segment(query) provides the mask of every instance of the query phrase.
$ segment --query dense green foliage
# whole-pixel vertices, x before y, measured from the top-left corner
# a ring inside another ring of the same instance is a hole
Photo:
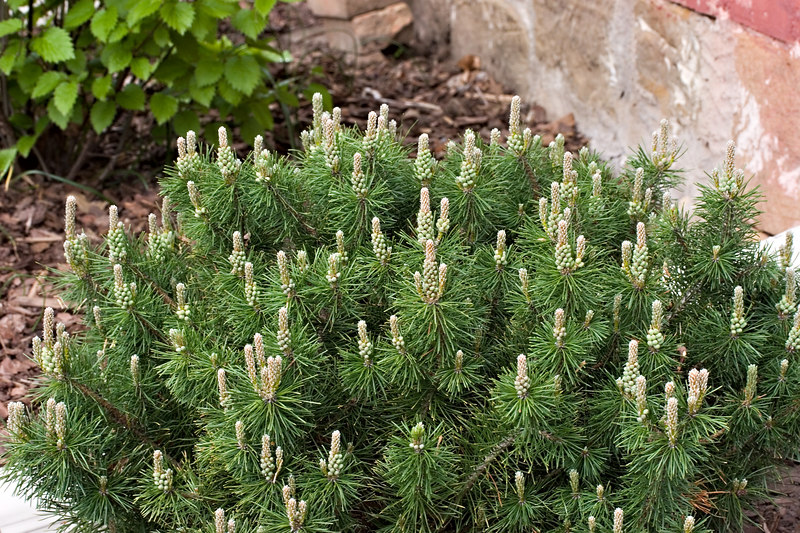
[[[618,176],[591,150],[565,154],[562,137],[547,146],[519,124],[519,99],[514,99],[505,147],[496,129],[486,145],[470,131],[437,162],[422,136],[414,159],[399,141],[387,109],[371,115],[366,133],[341,125],[338,110],[323,114],[321,98],[315,97],[314,125],[302,135],[305,149],[288,159],[257,147],[241,161],[221,129],[217,149],[197,151],[193,132],[178,142],[179,157],[162,182],[164,209],[139,238],[126,232],[113,207],[106,244],[94,249],[74,227],[75,202],[68,200],[65,250],[73,271],[62,275],[65,298],[85,308],[88,330],[72,337],[45,312],[43,339],[34,341],[34,355],[46,374],[35,394],[42,410],[28,416],[20,403],[10,406],[5,475],[79,531],[254,531],[273,532],[672,531],[739,530],[748,504],[762,500],[783,459],[796,456],[800,439],[800,325],[789,241],[776,261],[759,247],[753,228],[757,197],[733,165],[733,145],[691,215],[676,208],[668,191],[680,179],[674,161],[678,153],[664,121],[651,150],[640,149]]]
[[[232,0],[200,0],[193,2],[178,0],[96,0],[29,2],[25,0],[10,0],[0,7],[0,69],[4,150],[0,151],[0,172],[6,172],[17,154],[27,157],[45,131],[54,126],[63,130],[71,126],[79,148],[95,133],[105,132],[121,114],[148,110],[160,125],[170,125],[178,132],[201,128],[197,117],[216,109],[222,120],[233,120],[249,138],[266,129],[272,129],[273,119],[268,105],[276,101],[284,105],[299,105],[293,79],[274,80],[267,68],[271,63],[290,61],[290,55],[271,46],[271,37],[263,35],[269,13],[278,0],[257,0],[245,3]]]

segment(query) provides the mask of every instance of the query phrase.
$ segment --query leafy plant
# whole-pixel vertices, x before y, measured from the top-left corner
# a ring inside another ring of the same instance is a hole
[[[2,87],[2,133],[5,149],[0,152],[0,171],[5,173],[17,157],[35,154],[44,170],[56,164],[73,165],[68,177],[73,177],[97,137],[122,118],[128,127],[133,113],[148,111],[160,127],[181,131],[201,128],[198,117],[218,110],[220,120],[233,120],[248,138],[274,126],[269,104],[277,101],[286,106],[298,106],[296,79],[275,79],[269,71],[270,64],[291,62],[291,55],[272,46],[272,37],[263,35],[269,14],[277,0],[256,0],[248,3],[229,0],[115,0],[41,1],[9,0],[0,7],[0,80]],[[51,129],[67,130],[74,143],[67,145],[61,140],[55,147],[42,144]],[[311,83],[309,95],[320,86]],[[154,135],[164,137],[164,130]]]
[[[314,532],[319,531],[465,532],[470,531],[739,531],[751,502],[762,500],[783,459],[796,456],[800,437],[800,323],[789,239],[776,260],[759,248],[753,227],[758,197],[735,168],[733,144],[692,214],[675,207],[668,188],[679,180],[678,151],[665,120],[650,149],[640,149],[618,176],[593,152],[565,153],[562,136],[546,147],[519,122],[519,98],[514,98],[506,143],[495,129],[487,144],[470,131],[438,162],[421,136],[414,160],[398,140],[386,106],[370,115],[366,132],[344,127],[337,108],[328,115],[316,96],[313,127],[302,134],[304,149],[292,160],[264,150],[261,137],[243,160],[232,150],[224,127],[215,150],[198,149],[193,131],[178,141],[178,159],[163,180],[164,207],[143,236],[129,235],[112,206],[106,243],[95,249],[75,227],[75,200],[68,198],[65,252],[72,271],[61,275],[65,298],[86,310],[87,332],[71,337],[46,309],[43,338],[34,340],[33,353],[45,374],[35,394],[40,413],[28,415],[21,403],[10,404],[4,475],[77,530]]]

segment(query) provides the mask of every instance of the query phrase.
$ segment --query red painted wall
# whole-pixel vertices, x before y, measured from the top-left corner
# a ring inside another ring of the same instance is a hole
[[[671,0],[674,2],[701,13],[716,16],[726,13],[730,19],[760,32],[770,37],[789,43],[800,41],[800,0]]]

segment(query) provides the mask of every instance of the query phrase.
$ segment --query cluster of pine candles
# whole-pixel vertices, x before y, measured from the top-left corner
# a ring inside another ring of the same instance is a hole
[[[245,158],[233,150],[223,127],[215,148],[199,146],[193,131],[178,141],[178,158],[162,177],[162,213],[149,215],[149,231],[133,236],[111,206],[106,242],[94,247],[76,225],[76,202],[67,199],[65,254],[72,271],[58,274],[63,298],[85,313],[87,330],[73,336],[45,310],[42,337],[34,339],[33,355],[43,372],[30,414],[21,403],[10,403],[3,475],[74,531],[343,532],[675,532],[741,530],[749,506],[767,497],[767,485],[800,447],[800,328],[791,236],[774,257],[759,246],[754,228],[759,197],[735,167],[732,143],[691,213],[678,208],[669,193],[680,181],[679,148],[665,121],[617,174],[593,151],[566,152],[561,135],[547,146],[520,122],[520,98],[512,100],[508,130],[482,139],[469,130],[437,161],[424,134],[414,150],[404,145],[386,106],[370,114],[366,132],[342,124],[339,108],[327,112],[316,94],[312,126],[302,134],[303,149],[288,158],[265,149],[259,136]]]

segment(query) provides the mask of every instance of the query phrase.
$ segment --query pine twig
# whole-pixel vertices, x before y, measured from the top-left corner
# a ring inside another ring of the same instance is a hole
[[[492,462],[496,460],[499,455],[514,443],[517,437],[517,431],[515,430],[493,448],[489,454],[485,457],[483,462],[474,470],[467,480],[462,490],[457,497],[457,501],[460,501],[478,480]]]

